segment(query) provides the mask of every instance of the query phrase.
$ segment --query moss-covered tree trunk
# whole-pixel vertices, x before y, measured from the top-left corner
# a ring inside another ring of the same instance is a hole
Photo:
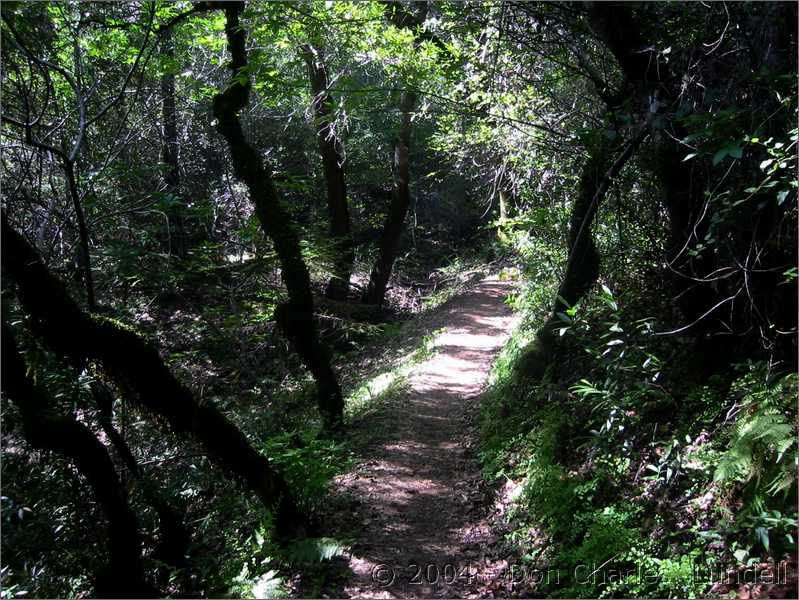
[[[130,393],[130,398],[156,416],[175,433],[191,434],[201,443],[211,458],[224,472],[239,476],[269,510],[276,511],[278,528],[284,533],[290,533],[300,522],[301,516],[284,480],[272,467],[267,459],[253,448],[243,433],[210,404],[197,402],[187,387],[178,381],[163,362],[156,348],[131,329],[112,319],[84,312],[68,294],[60,282],[50,273],[34,250],[21,235],[14,230],[2,215],[2,267],[4,276],[15,282],[18,298],[35,334],[52,349],[79,364],[95,360],[113,380]]]
[[[563,278],[558,289],[550,316],[537,333],[537,342],[522,356],[517,367],[524,376],[535,378],[542,376],[546,367],[553,359],[557,348],[555,330],[562,322],[559,313],[576,304],[591,288],[596,282],[599,274],[600,258],[594,239],[593,224],[599,209],[614,181],[649,133],[649,128],[647,124],[613,157],[614,145],[605,135],[600,135],[596,144],[592,149],[581,173],[576,197],[571,211],[568,244],[568,257]]]
[[[334,128],[335,115],[333,110],[334,102],[329,92],[329,80],[326,66],[322,61],[317,48],[310,44],[301,46],[301,52],[308,68],[315,118],[316,133],[327,187],[327,203],[330,226],[330,234],[334,249],[332,276],[326,288],[326,296],[333,300],[343,301],[347,299],[354,258],[354,250],[351,232],[342,143]]]
[[[363,297],[363,303],[381,305],[384,301],[388,283],[397,254],[404,224],[410,204],[410,182],[409,151],[411,139],[411,118],[416,102],[416,94],[411,91],[404,91],[400,103],[401,120],[394,149],[394,188],[388,214],[381,233],[377,257],[371,273],[369,282]]]
[[[561,311],[574,305],[589,291],[598,278],[600,257],[595,244],[593,232],[593,222],[603,198],[598,193],[612,158],[612,145],[606,136],[600,134],[598,142],[583,166],[569,221],[568,254],[567,264],[553,306],[553,311]]]
[[[613,161],[613,146],[605,135],[601,135],[584,166],[578,186],[578,192],[570,217],[570,225],[568,245],[569,255],[563,279],[559,287],[557,297],[554,303],[555,311],[572,306],[587,293],[597,280],[599,273],[599,256],[594,239],[593,224],[597,213],[612,184],[623,168],[650,132],[646,124],[623,148]]]
[[[226,89],[213,98],[213,113],[218,122],[218,130],[225,139],[229,147],[236,176],[246,184],[258,218],[266,235],[272,240],[281,265],[282,277],[288,292],[288,300],[276,309],[277,322],[314,378],[317,386],[318,404],[327,430],[334,429],[341,424],[343,412],[343,401],[338,381],[332,366],[329,351],[321,342],[315,322],[309,272],[302,257],[299,239],[291,219],[278,197],[271,171],[247,140],[244,134],[238,114],[249,102],[250,82],[247,72],[246,35],[238,20],[243,7],[243,2],[223,3],[226,16],[225,30],[231,59],[230,68],[233,75]]]
[[[594,239],[593,224],[597,213],[612,183],[648,133],[648,129],[644,128],[626,146],[613,162],[611,162],[613,149],[610,141],[603,135],[585,163],[578,186],[578,193],[571,212],[568,246],[569,250],[566,268],[554,302],[552,315],[543,329],[544,336],[549,333],[552,325],[560,321],[555,314],[574,305],[587,293],[596,282],[599,274],[600,259]]]
[[[404,90],[400,99],[400,123],[398,128],[394,147],[393,170],[393,191],[388,213],[380,238],[377,257],[373,266],[368,284],[362,299],[364,304],[382,305],[385,299],[388,283],[399,248],[401,236],[411,200],[410,195],[410,172],[409,155],[412,127],[412,116],[417,100],[417,93],[411,90]],[[427,2],[420,1],[407,4],[396,2],[383,2],[386,19],[396,27],[413,32],[415,49],[424,39],[443,46],[437,37],[423,30],[428,8]]]
[[[95,589],[99,597],[151,597],[160,595],[145,582],[142,558],[142,542],[137,518],[129,505],[115,469],[106,448],[87,427],[73,417],[54,414],[47,398],[27,374],[27,367],[17,347],[11,328],[4,323],[2,330],[2,391],[17,407],[21,415],[25,438],[33,447],[59,454],[69,459],[89,484],[96,499],[108,521],[108,563],[101,573],[96,574]]]

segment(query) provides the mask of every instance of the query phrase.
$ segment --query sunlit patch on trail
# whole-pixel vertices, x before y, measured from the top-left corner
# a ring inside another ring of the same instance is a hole
[[[337,480],[339,491],[356,498],[354,519],[359,530],[349,558],[350,582],[342,591],[349,596],[380,598],[397,597],[462,596],[475,593],[469,587],[477,584],[479,577],[447,582],[442,576],[425,580],[425,573],[412,582],[415,573],[396,569],[416,564],[438,575],[463,567],[482,537],[489,535],[490,529],[472,509],[468,476],[480,470],[463,448],[467,402],[482,391],[493,359],[518,321],[502,300],[514,288],[512,283],[486,279],[471,291],[453,299],[441,309],[442,332],[429,341],[424,361],[405,368],[401,376],[395,371],[383,373],[363,384],[359,393],[378,396],[391,390],[400,377],[404,379],[404,388],[368,419],[368,426],[377,432],[356,469]],[[388,568],[394,569],[390,584],[375,579],[375,571]]]

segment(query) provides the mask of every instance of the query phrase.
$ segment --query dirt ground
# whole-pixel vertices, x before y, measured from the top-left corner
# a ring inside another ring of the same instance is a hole
[[[329,577],[321,592],[326,596],[387,598],[418,597],[475,597],[492,595],[485,587],[496,579],[497,557],[489,555],[498,540],[490,522],[490,495],[480,477],[480,467],[472,450],[471,417],[476,409],[476,397],[482,392],[493,359],[508,338],[518,319],[503,301],[513,290],[513,283],[487,278],[439,308],[434,318],[436,327],[445,329],[435,340],[435,355],[415,368],[409,379],[409,392],[399,400],[386,405],[364,425],[372,430],[371,440],[361,453],[356,467],[338,479],[330,509],[324,520],[337,530],[355,532],[355,540],[346,556],[338,561],[338,574]]]

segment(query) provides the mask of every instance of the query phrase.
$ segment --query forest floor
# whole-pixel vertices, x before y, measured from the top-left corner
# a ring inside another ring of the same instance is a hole
[[[404,391],[353,426],[353,435],[366,438],[358,452],[354,468],[338,478],[323,522],[332,524],[325,535],[351,537],[347,552],[336,560],[319,587],[304,592],[335,597],[481,597],[493,595],[486,588],[495,585],[496,571],[507,566],[496,555],[499,535],[495,530],[496,507],[481,475],[481,468],[473,450],[476,445],[471,417],[475,414],[493,359],[508,338],[518,319],[503,301],[514,289],[514,284],[490,276],[433,311],[429,318],[440,333],[435,339],[432,356],[415,367],[408,377]]]

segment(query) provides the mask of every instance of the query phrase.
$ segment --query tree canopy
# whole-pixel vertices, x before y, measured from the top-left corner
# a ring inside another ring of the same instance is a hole
[[[2,574],[2,596],[187,596],[343,593],[331,565],[364,534],[347,529],[339,475],[357,473],[386,426],[392,403],[418,395],[409,373],[438,350],[431,323],[481,276],[513,284],[506,302],[520,320],[498,357],[471,352],[474,364],[495,360],[478,404],[462,403],[476,435],[473,473],[511,508],[497,516],[506,544],[494,551],[523,566],[568,570],[609,560],[655,571],[654,581],[539,582],[503,592],[516,595],[661,597],[795,592],[797,469],[797,3],[748,3],[302,0],[281,2],[143,1],[112,3],[82,1],[2,2]],[[697,564],[729,574],[754,565],[794,566],[789,580],[746,589],[694,577]],[[462,309],[476,311],[471,321],[443,320],[444,328],[472,327],[499,313],[482,287]]]

